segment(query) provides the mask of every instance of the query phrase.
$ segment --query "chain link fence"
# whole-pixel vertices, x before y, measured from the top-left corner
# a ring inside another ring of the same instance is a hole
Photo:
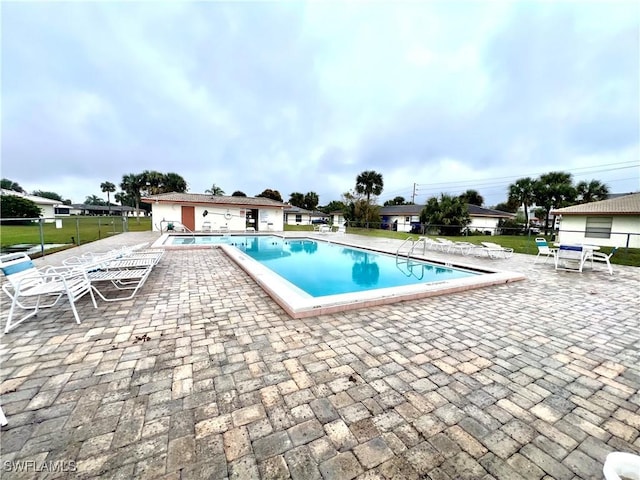
[[[27,218],[3,218],[0,225],[1,253],[20,252],[24,251],[31,255],[43,255],[74,246],[80,245],[125,232],[129,231],[130,225],[139,225],[136,217],[114,216],[71,216],[67,217]],[[150,219],[139,219],[142,221],[150,226]]]

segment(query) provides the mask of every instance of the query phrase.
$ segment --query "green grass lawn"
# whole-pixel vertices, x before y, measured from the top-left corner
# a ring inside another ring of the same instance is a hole
[[[45,244],[83,244],[123,232],[123,223],[121,217],[76,216],[58,217],[62,222],[62,228],[57,229],[55,223],[43,223],[41,228]],[[40,226],[37,222],[27,225],[0,225],[0,231],[1,247],[5,247],[18,244],[40,244],[41,240]],[[128,231],[151,231],[151,217],[142,217],[139,222],[134,218],[127,219],[127,225]]]
[[[523,236],[501,235],[499,236],[463,236],[451,237],[441,236],[454,241],[467,241],[471,243],[478,244],[483,241],[487,241],[499,244],[504,247],[513,248],[514,252],[523,254],[536,255],[538,250],[535,244],[535,238],[542,235]],[[394,238],[403,240],[409,238],[417,239],[420,235],[377,229],[369,229],[348,227],[346,232],[350,233],[373,237]],[[628,248],[619,248],[610,261],[614,264],[640,266],[640,249]],[[309,231],[314,229],[310,226],[285,226],[285,230],[298,231]],[[602,247],[600,251],[607,254],[611,252],[612,248],[608,247]],[[550,243],[550,237],[546,238]]]

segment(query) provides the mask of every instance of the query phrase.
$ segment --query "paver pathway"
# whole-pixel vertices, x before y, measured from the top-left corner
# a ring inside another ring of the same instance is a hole
[[[601,479],[603,460],[610,451],[640,452],[640,277],[638,268],[616,266],[613,278],[602,268],[580,274],[554,271],[550,263],[533,267],[533,256],[517,255],[508,260],[473,259],[468,261],[524,273],[527,281],[433,298],[294,321],[219,250],[168,251],[138,295],[132,300],[93,307],[85,298],[78,305],[83,324],[76,325],[67,307],[44,312],[0,339],[0,400],[10,423],[0,431],[2,478],[213,478],[374,479]],[[154,238],[154,233],[130,233],[87,246],[85,250]],[[394,252],[400,242],[347,235],[341,238]],[[59,264],[66,252],[38,260],[38,264]],[[460,257],[430,252],[434,257],[456,259]],[[3,322],[8,302],[2,297]]]

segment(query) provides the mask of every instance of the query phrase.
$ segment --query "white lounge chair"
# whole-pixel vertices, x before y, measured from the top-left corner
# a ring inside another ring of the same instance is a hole
[[[83,269],[76,269],[47,267],[43,269],[37,269],[27,254],[23,253],[14,253],[0,256],[0,269],[8,279],[1,287],[12,300],[5,329],[5,334],[28,318],[37,315],[40,309],[54,307],[63,297],[68,299],[77,324],[81,323],[75,304],[84,294],[89,294],[96,309],[97,305],[91,287],[91,283]],[[31,312],[26,314],[16,321],[12,321],[16,307]],[[43,299],[47,303],[42,303]]]
[[[513,253],[513,248],[506,247],[502,247],[501,245],[491,242],[481,242],[484,248],[485,253],[491,258],[504,258],[506,259],[511,257]]]
[[[437,237],[435,240],[436,244],[434,248],[438,249],[444,253],[448,253],[454,243],[450,240],[443,238]]]
[[[550,248],[545,238],[540,237],[535,239],[535,242],[538,249],[538,253],[534,261],[534,265],[538,261],[541,255],[546,256],[545,263],[550,257],[554,258],[555,263],[555,256],[557,252],[557,248]]]

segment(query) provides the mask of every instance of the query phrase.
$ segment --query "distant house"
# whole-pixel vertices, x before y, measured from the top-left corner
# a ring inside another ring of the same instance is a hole
[[[382,222],[382,228],[402,232],[410,232],[412,229],[412,224],[416,225],[420,223],[419,217],[424,205],[393,205],[391,206],[382,206],[379,211]]]
[[[34,196],[11,190],[4,189],[0,189],[0,195],[12,195],[22,197],[35,203],[41,210],[40,218],[44,218],[46,223],[52,223],[55,219],[55,208],[63,202],[42,197]]]
[[[560,216],[558,241],[565,243],[583,243],[603,246],[640,248],[640,192],[621,196],[616,195],[606,200],[588,203],[552,210],[550,214]]]
[[[419,226],[420,222],[420,214],[424,206],[422,205],[394,205],[380,207],[380,213],[382,220],[382,228],[394,230],[402,232],[410,232],[413,226]],[[468,204],[468,208],[471,221],[468,227],[471,231],[477,230],[492,235],[496,233],[498,228],[498,224],[501,219],[511,219],[516,218],[514,214]]]
[[[468,204],[469,214],[472,222],[468,225],[468,229],[472,231],[476,230],[488,234],[493,235],[497,233],[498,229],[499,220],[506,220],[515,219],[516,215],[512,213],[486,208],[470,204]]]
[[[311,211],[295,206],[289,206],[284,212],[284,223],[287,225],[310,225],[314,223],[329,223],[330,219],[330,216],[320,211]]]
[[[111,205],[110,209],[107,205],[71,204],[73,205],[60,205],[56,210],[57,214],[62,216],[67,215],[77,215],[100,216],[108,215],[117,216],[135,216],[135,208],[127,206]],[[141,216],[145,214],[141,211]]]
[[[214,230],[226,230],[243,231],[249,229],[253,229],[257,231],[283,231],[284,210],[289,206],[285,203],[261,197],[215,196],[209,194],[173,193],[151,195],[140,200],[152,206],[153,231],[166,230],[170,223],[182,225],[191,231]]]

